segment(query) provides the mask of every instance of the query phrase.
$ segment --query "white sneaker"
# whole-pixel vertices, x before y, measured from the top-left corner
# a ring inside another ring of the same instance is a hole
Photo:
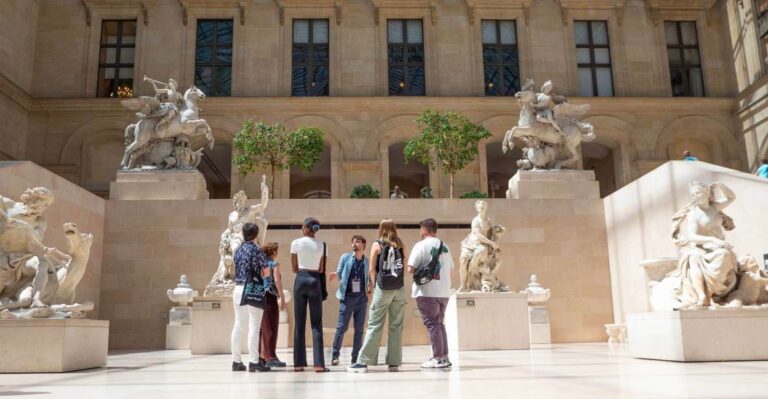
[[[453,365],[452,364],[446,357],[446,359],[442,359],[437,362],[437,364],[436,368],[449,368]]]
[[[439,363],[439,361],[433,358],[430,358],[430,359],[420,365],[420,367],[425,369],[430,368],[437,368]]]

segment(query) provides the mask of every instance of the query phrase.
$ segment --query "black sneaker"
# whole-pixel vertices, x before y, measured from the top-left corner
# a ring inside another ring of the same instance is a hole
[[[340,361],[338,357],[333,357],[331,363],[334,367],[335,366],[340,364]]]
[[[260,372],[266,372],[271,371],[271,368],[260,362],[258,363],[249,363],[248,367],[248,371],[251,372],[259,371]]]
[[[233,362],[232,365],[232,371],[244,371],[246,370],[246,366],[241,362]]]
[[[280,360],[276,358],[277,359],[272,359],[266,362],[266,366],[270,367],[271,368],[284,368],[286,367],[286,363],[281,361]]]
[[[368,369],[367,365],[361,364],[354,364],[348,367],[347,368],[347,372],[354,373],[367,373]]]
[[[399,372],[399,366],[393,365],[389,365],[388,367],[388,371],[391,372]]]

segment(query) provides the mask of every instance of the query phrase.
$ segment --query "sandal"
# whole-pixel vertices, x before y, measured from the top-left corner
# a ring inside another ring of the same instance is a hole
[[[315,373],[321,373],[330,372],[330,369],[327,368],[323,366],[315,366],[314,369]]]
[[[296,372],[302,372],[304,371],[304,367],[294,367],[293,371]]]

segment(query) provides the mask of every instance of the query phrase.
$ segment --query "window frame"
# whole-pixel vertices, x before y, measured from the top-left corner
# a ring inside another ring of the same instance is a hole
[[[421,18],[387,18],[385,26],[386,38],[387,88],[388,96],[427,96],[427,78],[425,36],[424,20]],[[406,89],[410,87],[408,77],[408,71],[410,67],[421,67],[423,71],[423,91],[420,93],[411,93]],[[392,85],[390,73],[392,67],[404,67],[403,79],[399,85],[406,92],[400,93],[392,91]],[[389,23],[392,21],[400,21],[402,24],[403,41],[399,43],[391,43],[389,36]],[[409,41],[407,25],[409,21],[419,21],[421,32],[421,43],[412,43]],[[411,47],[421,47],[422,63],[408,63],[408,49]],[[390,51],[392,47],[402,47],[403,55],[403,64],[392,64],[390,61]]]
[[[503,97],[514,96],[516,92],[520,90],[521,86],[520,61],[520,55],[519,36],[517,19],[486,19],[480,19],[480,39],[483,74],[483,90],[485,96],[494,97]],[[501,73],[501,77],[500,81],[503,86],[504,80],[503,70],[507,66],[512,66],[516,68],[517,72],[517,87],[506,88],[506,92],[500,90],[496,90],[498,94],[488,94],[488,88],[493,82],[488,80],[485,72],[488,65],[485,59],[485,53],[486,47],[494,47],[498,49],[498,63],[489,65],[498,67]],[[514,28],[515,40],[513,44],[505,44],[501,42],[501,22],[513,22]],[[486,22],[493,22],[496,29],[496,43],[492,44],[488,44],[484,42],[482,26]],[[502,63],[502,48],[512,47],[516,56],[516,61],[515,65],[509,64]]]
[[[611,47],[610,28],[608,20],[573,20],[574,34],[576,39],[576,33],[575,31],[577,23],[586,23],[587,27],[588,44],[579,44],[574,40],[576,51],[576,62],[579,91],[581,88],[581,82],[579,73],[579,69],[586,68],[590,69],[592,80],[592,97],[615,97],[615,89],[613,69],[613,57],[611,53]],[[610,71],[611,85],[611,95],[603,95],[600,93],[597,76],[597,69],[606,68]],[[595,44],[593,34],[593,23],[602,23],[605,25],[606,37],[606,44]],[[607,49],[609,61],[607,64],[603,63],[596,63],[595,49]],[[578,58],[578,49],[588,49],[590,56],[590,63],[579,63]]]
[[[205,92],[206,96],[215,97],[231,97],[233,85],[232,80],[234,75],[233,72],[235,25],[234,19],[228,18],[199,18],[196,22],[194,35],[193,64],[193,81],[196,86],[200,86],[198,82],[198,67],[212,67],[212,82],[206,85],[211,89]],[[216,72],[218,67],[223,67],[229,65],[230,73],[230,83],[228,93],[223,95],[218,92],[219,80]],[[215,22],[215,27],[213,33],[213,42],[209,44],[199,44],[198,32],[202,23]],[[232,25],[232,36],[231,41],[227,44],[218,44],[218,35],[219,23],[228,22]],[[197,56],[198,49],[202,47],[208,47],[212,49],[212,62],[206,63],[198,63]],[[224,47],[229,46],[231,54],[229,63],[219,62],[217,55],[219,47]]]
[[[700,40],[698,27],[696,21],[682,20],[665,20],[663,28],[664,29],[665,45],[668,67],[670,78],[669,82],[673,97],[706,97],[707,91],[705,83],[703,59],[700,47]],[[673,69],[680,69],[683,76],[683,95],[675,96],[674,87],[672,84],[672,77],[673,65],[669,57],[670,50],[674,50],[678,51],[680,58],[680,65],[675,65]],[[697,96],[692,93],[689,70],[693,68],[697,68],[701,71],[700,78],[700,82],[702,90],[701,96]],[[687,45],[683,44],[682,24],[691,24],[694,28],[696,35],[696,45]],[[675,25],[678,44],[669,44],[666,34],[666,23],[674,23]],[[685,50],[695,49],[698,52],[699,64],[690,64],[686,62]]]
[[[330,96],[331,75],[330,64],[331,54],[330,50],[331,32],[331,25],[330,18],[293,18],[291,24],[291,67],[290,71],[291,75],[291,96],[302,97],[317,97]],[[315,76],[313,72],[315,67],[325,66],[327,70],[327,81],[325,87],[325,92],[321,94],[312,94],[311,85],[314,81],[311,82],[309,87],[304,88],[307,94],[295,94],[296,84],[293,75],[294,68],[308,68],[309,80]],[[314,33],[314,23],[317,21],[325,21],[328,29],[326,43],[315,43],[313,39]],[[307,43],[297,43],[295,40],[295,25],[297,21],[305,21],[309,23],[308,28],[308,38]],[[301,47],[308,47],[308,52],[307,63],[297,66],[293,58],[293,54],[297,45]],[[326,47],[327,59],[325,64],[314,64],[312,55],[315,48]]]
[[[96,98],[113,98],[117,97],[117,90],[121,85],[122,79],[120,74],[120,70],[129,68],[134,70],[133,76],[130,77],[130,83],[129,87],[133,92],[136,60],[136,43],[138,39],[138,32],[139,26],[137,18],[130,18],[124,19],[119,18],[115,19],[101,19],[98,47],[96,77],[97,81],[96,86]],[[118,85],[112,89],[114,90],[104,97],[100,94],[102,87],[102,77],[101,72],[103,68],[105,70],[109,68],[115,69],[115,79]],[[104,23],[117,22],[117,39],[115,44],[104,44]],[[123,39],[123,28],[125,22],[133,22],[135,26],[134,42],[129,44],[122,43]],[[123,48],[130,48],[134,49],[134,61],[130,64],[123,64],[119,61]],[[102,51],[110,48],[115,49],[115,63],[102,63],[101,60]]]

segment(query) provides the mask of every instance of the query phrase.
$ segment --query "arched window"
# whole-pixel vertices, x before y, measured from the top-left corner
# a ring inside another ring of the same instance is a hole
[[[515,148],[511,151],[508,151],[506,154],[502,152],[502,141],[486,143],[486,162],[488,182],[488,193],[490,198],[504,198],[508,186],[508,182],[518,170],[517,161],[523,157],[520,148]]]
[[[395,186],[399,186],[401,192],[408,198],[419,198],[420,189],[429,185],[429,171],[428,167],[414,160],[410,161],[406,164],[403,153],[405,143],[401,142],[388,146],[389,166],[389,183],[390,193],[382,196],[388,199],[394,190]]]
[[[600,197],[603,198],[617,190],[616,167],[616,161],[614,158],[614,150],[607,146],[594,142],[582,144],[583,165],[585,170],[593,170],[595,174],[595,178],[598,180],[600,189]]]
[[[212,151],[206,147],[203,152],[203,157],[197,169],[203,174],[206,180],[206,185],[211,199],[220,199],[231,198],[232,150],[231,144],[227,142],[223,142],[219,140],[215,144]]]
[[[305,173],[296,167],[291,167],[290,174],[290,198],[294,199],[311,198],[331,198],[331,147],[326,142],[321,157],[319,161],[309,173]]]

